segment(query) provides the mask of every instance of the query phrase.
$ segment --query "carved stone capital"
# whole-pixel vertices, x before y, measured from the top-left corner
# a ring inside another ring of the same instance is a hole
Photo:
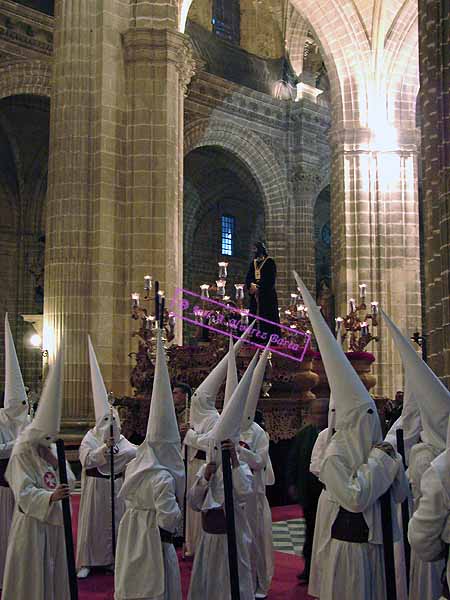
[[[308,167],[304,165],[296,165],[291,169],[290,181],[296,190],[305,190],[315,192],[320,189],[322,182],[322,176],[319,170],[313,167]]]
[[[185,42],[178,52],[178,61],[176,64],[176,68],[179,74],[179,80],[184,96],[187,96],[189,85],[198,68],[196,60],[194,59],[192,49],[189,41],[185,39]]]

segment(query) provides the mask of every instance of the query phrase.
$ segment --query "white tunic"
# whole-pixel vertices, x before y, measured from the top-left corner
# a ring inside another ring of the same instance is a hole
[[[418,598],[426,600],[439,600],[442,588],[441,579],[442,572],[444,568],[444,560],[439,560],[432,562],[427,562],[421,559],[412,547],[411,556],[410,595],[410,599]],[[421,483],[423,475],[429,468],[433,460],[439,455],[439,451],[429,444],[421,443],[413,447],[411,451],[408,472],[413,498],[414,512],[419,506],[422,495],[422,487]]]
[[[110,458],[109,451],[105,444],[99,442],[97,437],[89,431],[81,442],[79,450],[80,461],[83,468],[82,477],[82,489],[78,521],[78,537],[76,563],[79,570],[81,567],[106,566],[114,563],[112,544],[111,509],[111,484],[109,478],[90,477],[86,475],[86,469],[97,468],[102,474],[109,476]],[[119,452],[114,455],[115,473],[123,473],[126,466],[134,457],[136,453],[136,447],[122,436],[117,445]],[[115,480],[115,515],[116,533],[125,508],[124,502],[117,497],[123,482],[123,476]]]
[[[182,514],[176,500],[174,479],[167,470],[143,472],[142,479],[131,497],[126,497],[127,508],[120,524],[117,546],[115,576],[115,600],[182,600],[181,583],[177,557],[173,544],[161,542],[159,527],[174,534],[181,524]]]
[[[202,531],[199,545],[195,556],[190,585],[188,600],[230,600],[230,585],[227,538],[226,534],[210,534]],[[254,591],[250,556],[251,536],[245,512],[245,505],[252,493],[252,475],[247,465],[241,463],[239,467],[232,471],[238,563],[240,594],[240,600],[254,600]],[[222,468],[220,465],[208,483],[203,476],[206,466],[202,466],[195,483],[189,492],[189,502],[194,510],[199,511],[223,507],[224,496]]]
[[[23,450],[11,457],[8,468],[8,479],[16,501],[16,507],[9,538],[4,577],[3,598],[7,600],[51,600],[62,600],[70,597],[69,588],[61,502],[50,503],[50,498],[58,483],[57,474],[54,468],[41,458],[37,453],[36,446],[29,443],[23,443]],[[72,481],[75,479],[68,466],[68,476]]]
[[[198,451],[208,452],[208,443],[206,435],[212,428],[219,416],[218,413],[210,416],[204,419],[199,428],[198,432],[190,428],[187,432],[183,442],[184,447],[188,447],[187,486],[187,490],[191,489],[196,480],[197,474],[201,468],[205,464],[205,460],[196,458]],[[185,542],[185,547],[187,555],[194,555],[199,542],[202,530],[201,523],[201,514],[193,510],[191,506],[187,503],[186,511]]]
[[[357,598],[363,600],[386,600],[380,504],[378,500],[385,491],[391,487],[391,498],[393,502],[401,502],[406,496],[408,486],[399,455],[395,460],[380,449],[373,448],[366,464],[361,465],[355,474],[337,455],[329,456],[322,466],[321,479],[326,486],[319,500],[319,506],[314,543],[316,552],[316,559],[321,565],[320,581],[315,579],[309,587],[309,593],[323,600],[333,600],[337,598]],[[331,539],[331,529],[337,517],[340,506],[351,512],[361,512],[369,530],[368,543],[353,543]],[[394,539],[399,540],[399,530],[393,517]]]
[[[251,559],[256,593],[268,595],[274,571],[274,560],[272,534],[272,521],[270,507],[266,495],[266,485],[274,485],[274,476],[269,454],[269,438],[266,432],[254,422],[246,432],[242,432],[240,438],[249,448],[240,447],[239,458],[249,466],[253,474],[253,488],[254,492],[249,498],[246,504],[246,513],[252,535]]]
[[[450,543],[450,506],[449,463],[449,449],[432,462],[431,466],[423,475],[421,485],[421,496],[419,504],[409,524],[408,535],[412,547],[423,561],[438,561],[430,563],[442,565],[442,557],[446,550],[445,545]],[[447,580],[450,585],[450,561],[447,561]],[[428,596],[423,596],[424,600],[428,600]]]
[[[14,498],[13,493],[10,487],[0,486],[0,590],[2,589],[2,585],[4,569],[6,558],[7,547],[9,531],[12,523],[14,508]],[[0,460],[5,460],[9,459],[14,443],[12,436],[7,429],[0,429]]]

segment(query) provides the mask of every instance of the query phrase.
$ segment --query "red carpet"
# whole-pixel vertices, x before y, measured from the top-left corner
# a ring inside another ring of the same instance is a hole
[[[268,596],[269,600],[305,600],[312,598],[306,594],[306,587],[297,583],[296,575],[303,567],[302,559],[286,553],[275,552],[275,574],[272,585],[272,590]],[[96,572],[86,579],[79,581],[79,600],[114,600],[113,585],[113,575],[104,573]],[[274,522],[301,517],[299,506],[287,506],[285,507],[277,507],[272,510]],[[183,598],[187,598],[192,560],[180,560],[180,567],[183,590]],[[73,527],[76,542],[79,496],[72,496],[73,512]],[[215,600],[206,598],[203,600]]]

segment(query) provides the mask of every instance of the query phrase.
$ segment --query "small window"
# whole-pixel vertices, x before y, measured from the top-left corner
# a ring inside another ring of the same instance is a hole
[[[221,250],[223,255],[233,256],[234,252],[234,246],[235,224],[235,217],[228,215],[223,215],[221,218]]]

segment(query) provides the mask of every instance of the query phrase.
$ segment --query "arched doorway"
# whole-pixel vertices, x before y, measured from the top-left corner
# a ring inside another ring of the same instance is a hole
[[[43,314],[44,286],[45,212],[45,204],[47,185],[50,101],[47,97],[23,94],[7,97],[0,100],[0,276],[2,283],[0,293],[1,319],[7,311],[15,340],[25,384],[34,390],[39,391],[42,368],[42,359],[40,349],[32,348],[28,342],[33,329],[19,316],[23,314]],[[3,326],[0,326],[0,346],[3,347]]]
[[[262,195],[257,183],[246,166],[236,157],[228,151],[216,146],[207,146],[193,150],[185,157],[184,166],[184,273],[183,277],[184,287],[199,294],[201,284],[215,282],[218,277],[218,261],[229,262],[226,293],[233,299],[235,295],[234,284],[244,282],[251,256],[252,244],[259,239],[265,239],[265,214]]]

